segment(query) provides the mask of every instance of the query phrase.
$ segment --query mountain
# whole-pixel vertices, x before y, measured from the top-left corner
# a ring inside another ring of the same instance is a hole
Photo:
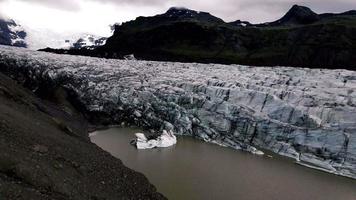
[[[273,26],[290,25],[302,25],[311,24],[316,22],[320,20],[320,19],[319,15],[312,11],[310,8],[302,6],[296,5],[294,5],[282,18],[276,21],[269,24],[269,25]]]
[[[168,24],[174,22],[183,22],[181,21],[190,22],[196,22],[203,23],[211,25],[212,24],[224,24],[225,22],[221,19],[214,16],[209,13],[205,12],[196,11],[185,8],[176,7],[172,7],[165,13],[151,17],[139,17],[132,21],[127,22],[122,24],[121,27],[126,27],[128,26],[133,29],[139,29],[150,28],[154,26],[158,26]]]
[[[150,17],[139,17],[135,20],[115,26],[114,34],[108,38],[106,44],[91,51],[87,49],[65,50],[45,49],[52,52],[112,58],[122,58],[126,55],[134,54],[137,59],[168,61],[214,63],[235,64],[271,66],[288,66],[318,68],[343,68],[356,70],[356,31],[356,19],[355,10],[337,14],[317,14],[307,7],[295,5],[280,19],[274,22],[259,24],[253,24],[243,21],[237,21],[228,23],[208,13],[196,11],[184,8],[171,8],[165,13]]]
[[[0,19],[0,44],[4,45],[8,45],[20,47],[27,47],[26,38],[27,34],[23,28],[13,20]]]
[[[262,24],[263,27],[264,26],[284,26],[303,25],[307,25],[317,23],[327,23],[331,21],[329,20],[333,20],[335,21],[342,20],[341,21],[346,19],[349,17],[351,21],[355,21],[354,17],[356,17],[356,10],[351,10],[346,12],[340,13],[328,13],[318,14],[314,12],[309,8],[304,6],[294,5],[282,18],[276,21],[268,23]],[[257,25],[257,26],[261,26],[262,25]]]

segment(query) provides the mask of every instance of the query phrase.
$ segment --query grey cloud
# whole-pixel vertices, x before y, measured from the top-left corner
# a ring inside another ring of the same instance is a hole
[[[88,1],[94,1],[106,3],[108,2],[116,4],[127,4],[146,5],[146,6],[162,4],[163,3],[168,1],[162,0],[85,0]]]
[[[72,0],[17,0],[19,1],[28,2],[26,3],[36,4],[48,7],[57,9],[64,10],[74,11],[79,10],[80,6],[79,7],[78,1]],[[0,2],[3,2],[10,1],[12,0],[0,0]]]
[[[230,21],[238,19],[248,20],[254,22],[264,22],[277,19],[287,12],[294,4],[304,5],[309,7],[316,12],[320,13],[327,12],[341,12],[353,9],[356,9],[356,0],[281,0],[86,0],[89,1],[95,1],[106,2],[118,5],[128,4],[129,5],[144,6],[157,7],[162,9],[167,9],[171,6],[181,6],[197,10],[207,11],[227,21]]]
[[[280,17],[294,4],[306,5],[318,13],[325,12],[340,12],[353,9],[356,9],[356,0],[277,0],[19,0],[22,1],[31,2],[54,8],[66,10],[71,10],[75,11],[80,9],[80,2],[96,2],[110,4],[117,7],[119,12],[120,6],[132,6],[132,12],[135,12],[134,8],[137,6],[150,8],[154,8],[156,10],[163,10],[167,9],[171,6],[181,6],[197,10],[207,11],[227,21],[231,21],[237,19],[248,20],[252,22],[264,22],[276,19]],[[0,1],[12,1],[10,0],[0,0]]]
[[[309,7],[313,10],[318,13],[331,12],[341,12],[353,9],[356,9],[356,0],[212,0],[208,0],[204,1],[200,0],[191,1],[187,0],[170,0],[170,2],[178,3],[182,3],[183,6],[188,5],[196,9],[200,9],[211,12],[211,13],[228,21],[239,19],[248,20],[254,22],[264,22],[277,19],[281,17],[295,4],[304,5]]]
[[[356,9],[356,1],[352,0],[341,0],[337,1],[333,0],[311,0],[307,1],[301,0],[292,0],[294,1],[286,0],[265,0],[261,1],[244,1],[240,4],[245,8],[260,8],[267,9],[272,12],[276,10],[288,10],[291,6],[295,4],[307,6],[309,7],[316,12],[320,13],[323,12],[340,12],[353,9]]]

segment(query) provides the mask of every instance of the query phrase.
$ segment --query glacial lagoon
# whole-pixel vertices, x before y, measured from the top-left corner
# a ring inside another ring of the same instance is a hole
[[[157,187],[158,191],[165,195],[168,199],[177,200],[213,199],[268,200],[356,200],[356,180],[342,177],[311,169],[295,164],[293,160],[276,155],[268,156],[272,154],[267,152],[265,156],[258,156],[208,143],[189,137],[178,137],[178,144],[172,147],[143,150],[138,150],[129,142],[135,137],[133,133],[144,132],[136,128],[112,128],[106,130],[98,131],[91,134],[91,141],[114,156],[122,160],[126,166],[142,173]]]

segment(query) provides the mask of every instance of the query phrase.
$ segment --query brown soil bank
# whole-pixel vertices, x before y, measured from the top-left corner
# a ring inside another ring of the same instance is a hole
[[[87,135],[87,122],[70,105],[66,100],[65,95],[60,89],[54,93],[55,103],[37,98],[29,91],[18,85],[8,77],[0,73],[0,199],[100,199],[165,199],[143,175],[124,166],[120,160],[116,159],[89,141]]]

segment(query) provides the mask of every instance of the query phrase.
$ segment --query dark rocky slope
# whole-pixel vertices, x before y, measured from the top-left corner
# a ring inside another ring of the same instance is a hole
[[[151,17],[139,17],[135,20],[124,23],[116,26],[113,36],[108,39],[106,45],[93,51],[84,50],[73,50],[69,51],[45,49],[51,52],[114,58],[120,58],[128,54],[134,54],[136,58],[147,60],[218,63],[230,63],[267,66],[286,66],[328,68],[340,68],[356,70],[356,16],[353,11],[337,14],[324,14],[318,15],[308,8],[294,5],[285,16],[274,22],[254,25],[247,22],[239,21],[228,23],[207,13],[194,11],[189,9],[173,8],[163,14]]]
[[[44,96],[52,102],[35,97],[29,90],[25,89],[0,72],[0,199],[22,199],[26,200],[53,199],[165,199],[162,195],[158,194],[155,189],[143,175],[127,168],[121,162],[99,148],[88,140],[88,128],[86,120],[76,111],[66,99],[66,92],[59,88]],[[25,80],[17,77],[20,82]]]

